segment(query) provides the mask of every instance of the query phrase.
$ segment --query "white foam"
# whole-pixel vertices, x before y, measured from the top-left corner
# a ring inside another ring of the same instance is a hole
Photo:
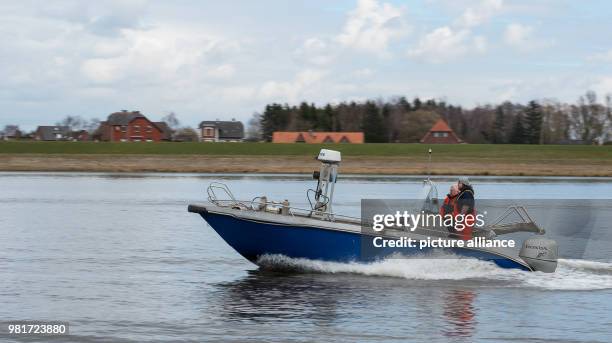
[[[553,290],[591,290],[612,289],[612,264],[608,263],[585,260],[567,259],[559,259],[556,273],[528,273],[523,280],[525,284],[534,287]]]
[[[612,264],[600,262],[581,260],[560,260],[556,273],[528,272],[512,269],[503,269],[490,262],[467,258],[436,258],[432,259],[420,258],[394,258],[371,263],[343,263],[293,258],[280,255],[264,255],[257,262],[265,268],[273,268],[297,270],[305,272],[362,274],[360,275],[394,277],[415,280],[481,280],[484,286],[489,281],[503,281],[504,287],[522,287],[552,290],[585,290],[612,289]],[[495,283],[495,287],[499,287],[499,283]]]

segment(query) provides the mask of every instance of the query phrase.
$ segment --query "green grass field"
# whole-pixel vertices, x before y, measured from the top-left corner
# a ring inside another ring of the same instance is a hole
[[[605,161],[612,161],[612,146],[545,145],[485,145],[473,144],[451,145],[397,144],[363,144],[353,145],[347,144],[325,145],[294,144],[250,143],[111,143],[89,142],[0,142],[0,154],[136,154],[159,155],[239,155],[290,156],[315,156],[321,148],[328,148],[341,151],[343,155],[354,156],[377,156],[418,157],[427,155],[427,149],[431,146],[436,159],[497,159],[514,160],[581,159]]]

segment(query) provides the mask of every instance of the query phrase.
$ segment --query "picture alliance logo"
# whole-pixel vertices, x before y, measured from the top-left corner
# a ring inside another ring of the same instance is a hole
[[[422,211],[419,213],[413,213],[396,211],[396,214],[375,214],[372,218],[372,231],[380,232],[387,228],[404,228],[414,232],[418,227],[451,227],[460,232],[467,228],[476,227],[483,227],[485,223],[484,219],[487,212],[480,214],[458,214],[454,215],[450,214],[441,215],[443,214],[426,213]]]

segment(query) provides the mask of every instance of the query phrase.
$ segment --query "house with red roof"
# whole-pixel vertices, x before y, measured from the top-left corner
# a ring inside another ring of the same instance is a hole
[[[432,127],[424,136],[420,141],[421,143],[430,144],[458,144],[463,142],[454,132],[443,119],[439,119]]]
[[[273,132],[272,143],[299,143],[322,144],[331,143],[329,144],[340,143],[344,143],[359,144],[364,143],[364,136],[363,132],[315,132],[311,131],[285,132],[278,131]]]

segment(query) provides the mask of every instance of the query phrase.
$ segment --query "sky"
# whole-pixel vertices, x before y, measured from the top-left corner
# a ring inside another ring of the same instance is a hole
[[[109,1],[64,0],[44,1],[4,1],[0,2],[0,125],[17,124],[23,129],[33,129],[38,125],[52,125],[67,115],[104,119],[108,114],[122,109],[139,110],[155,121],[174,111],[184,125],[196,126],[202,120],[246,120],[272,102],[295,104],[304,101],[320,104],[402,96],[440,99],[466,107],[505,101],[525,102],[532,99],[551,99],[573,102],[588,90],[593,90],[602,96],[612,90],[612,3],[608,1],[523,0],[334,0],[285,1],[267,0],[188,1],[125,0]]]

